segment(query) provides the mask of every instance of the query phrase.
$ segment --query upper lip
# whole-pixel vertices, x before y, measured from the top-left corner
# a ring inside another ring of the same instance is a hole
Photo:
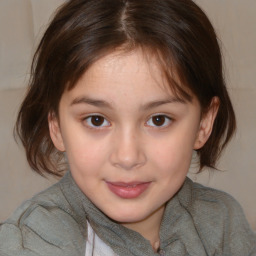
[[[151,182],[136,181],[132,182],[111,182],[107,181],[107,183],[108,183],[115,186],[126,187],[130,187],[142,184],[146,184]]]

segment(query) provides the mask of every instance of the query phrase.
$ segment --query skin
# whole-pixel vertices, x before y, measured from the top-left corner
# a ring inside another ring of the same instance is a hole
[[[150,241],[155,251],[159,243],[159,230],[166,202],[172,198],[182,185],[189,169],[193,150],[202,147],[209,137],[219,103],[214,99],[208,113],[202,119],[200,105],[194,96],[192,102],[182,101],[176,98],[168,87],[156,62],[153,58],[150,64],[139,49],[128,53],[114,52],[102,58],[93,64],[84,74],[72,90],[64,92],[60,100],[58,121],[53,115],[49,115],[49,125],[51,137],[57,149],[66,152],[72,175],[78,186],[89,199],[103,212],[109,217],[127,227],[138,232]],[[122,198],[111,191],[107,182],[147,182],[147,188],[135,198]]]

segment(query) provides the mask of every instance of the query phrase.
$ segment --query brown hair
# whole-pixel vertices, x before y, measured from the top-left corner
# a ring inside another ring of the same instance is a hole
[[[197,151],[200,158],[200,171],[205,166],[214,167],[221,152],[233,134],[236,126],[234,111],[228,95],[223,76],[221,53],[215,32],[209,20],[200,8],[192,0],[71,0],[64,4],[57,12],[45,33],[39,45],[34,57],[31,70],[31,77],[28,92],[21,106],[16,123],[16,132],[24,145],[28,161],[33,170],[42,175],[46,173],[61,176],[63,171],[60,167],[62,153],[56,150],[50,138],[48,127],[48,114],[52,112],[58,116],[58,107],[61,96],[65,89],[72,89],[83,73],[97,60],[108,53],[120,47],[129,50],[139,47],[150,50],[153,54],[157,55],[172,89],[179,95],[187,100],[191,100],[190,92],[197,97],[201,105],[202,112],[207,111],[213,97],[217,96],[220,101],[220,105],[211,136],[203,147]],[[171,73],[172,66],[178,75],[179,81],[175,81]]]

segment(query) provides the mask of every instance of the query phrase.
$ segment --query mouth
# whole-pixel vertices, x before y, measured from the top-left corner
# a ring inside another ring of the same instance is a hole
[[[107,185],[111,192],[118,196],[119,197],[125,199],[133,199],[138,197],[150,186],[151,182],[132,182],[128,183],[122,182],[106,182]]]

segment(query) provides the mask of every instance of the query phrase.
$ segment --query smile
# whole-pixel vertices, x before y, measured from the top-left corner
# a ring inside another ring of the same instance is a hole
[[[134,182],[130,183],[116,182],[106,182],[107,185],[111,192],[112,192],[119,197],[120,197],[124,199],[133,199],[138,197],[148,188],[151,183],[152,182]]]

